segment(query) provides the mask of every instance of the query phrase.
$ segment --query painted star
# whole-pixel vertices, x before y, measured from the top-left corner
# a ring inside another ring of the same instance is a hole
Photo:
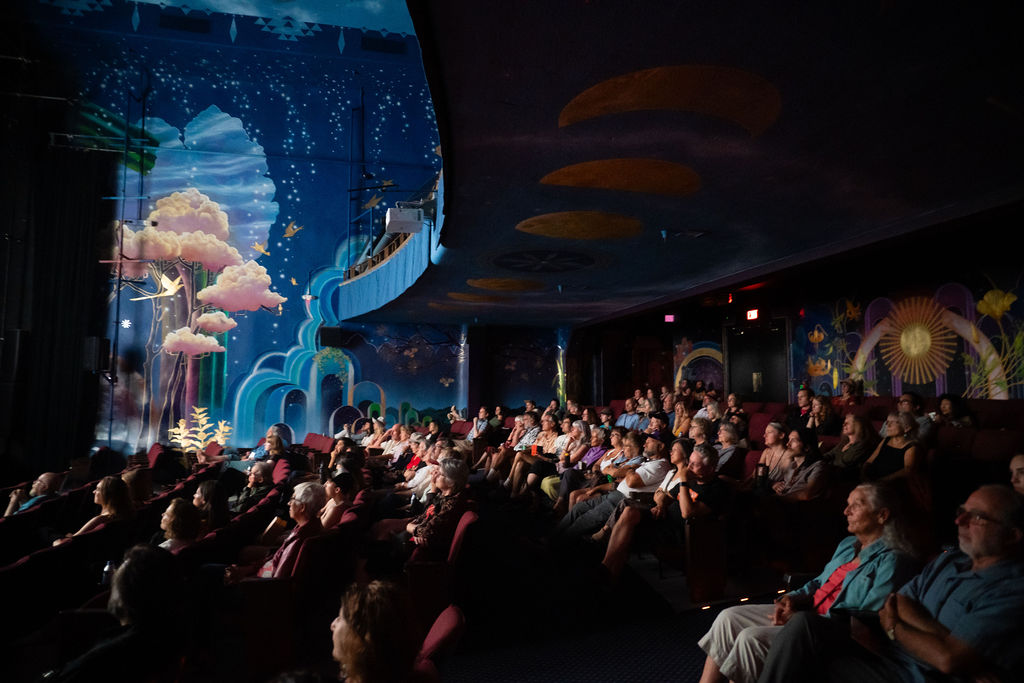
[[[132,321],[129,319],[125,319],[121,320],[120,325],[123,329],[130,329],[132,325]]]

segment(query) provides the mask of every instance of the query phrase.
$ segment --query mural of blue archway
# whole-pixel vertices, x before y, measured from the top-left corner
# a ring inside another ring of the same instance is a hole
[[[328,433],[333,435],[339,432],[347,424],[353,424],[359,419],[365,416],[357,407],[346,405],[337,408],[331,414],[328,421],[329,429]]]
[[[362,402],[368,401],[372,404],[379,404],[373,409],[381,415],[386,414],[387,405],[385,392],[381,386],[374,382],[367,380],[353,385],[350,390],[348,404],[355,406],[361,406]],[[371,417],[375,416],[371,413],[372,405],[363,410],[365,415]]]
[[[307,396],[305,392],[299,389],[292,389],[285,395],[283,407],[284,417],[283,422],[293,427],[306,424],[307,420]]]

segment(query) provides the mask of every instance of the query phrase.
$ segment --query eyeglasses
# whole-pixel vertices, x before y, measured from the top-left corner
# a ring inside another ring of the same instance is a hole
[[[961,505],[956,511],[955,522],[960,525],[964,519],[966,524],[983,526],[989,524],[1005,525],[1004,523],[989,516],[979,511],[973,510],[969,510]]]

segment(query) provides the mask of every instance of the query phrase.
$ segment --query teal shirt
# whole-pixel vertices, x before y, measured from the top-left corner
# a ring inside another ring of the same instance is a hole
[[[841,609],[864,611],[876,611],[881,609],[888,595],[903,586],[917,571],[918,565],[912,557],[888,547],[883,540],[879,539],[862,550],[859,565],[845,576],[842,587],[830,610]],[[858,540],[852,535],[840,542],[833,556],[820,575],[797,590],[792,591],[789,595],[812,599],[816,590],[825,583],[837,568],[855,558]]]

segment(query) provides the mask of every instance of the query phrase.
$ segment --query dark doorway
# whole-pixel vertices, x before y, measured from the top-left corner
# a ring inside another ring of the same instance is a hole
[[[736,393],[744,400],[760,402],[788,402],[788,377],[786,320],[774,319],[758,325],[747,323],[725,327],[725,355],[727,367],[727,385],[731,393]]]

